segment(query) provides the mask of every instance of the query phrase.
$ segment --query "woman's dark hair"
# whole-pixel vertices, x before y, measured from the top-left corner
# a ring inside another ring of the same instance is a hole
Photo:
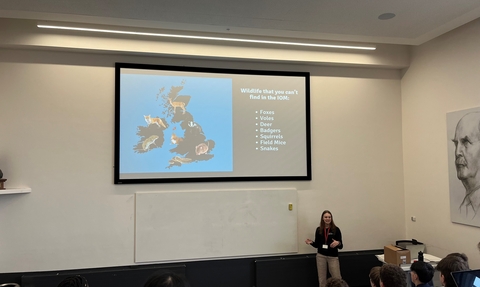
[[[337,228],[334,222],[332,213],[328,210],[325,210],[322,212],[320,224],[320,228],[319,233],[322,234],[324,229],[325,229],[325,223],[323,219],[323,216],[327,213],[331,215],[331,218],[330,229],[333,231]]]
[[[434,276],[435,269],[434,269],[432,265],[426,262],[421,261],[417,261],[410,265],[410,271],[411,271],[417,274],[418,278],[419,281],[425,284],[431,281]]]
[[[89,287],[88,283],[86,279],[86,278],[80,275],[74,275],[76,276],[72,276],[68,277],[61,281],[57,287]]]
[[[161,271],[157,273],[156,273],[151,277],[150,277],[144,285],[144,287],[190,287],[185,277],[181,275],[170,272]]]

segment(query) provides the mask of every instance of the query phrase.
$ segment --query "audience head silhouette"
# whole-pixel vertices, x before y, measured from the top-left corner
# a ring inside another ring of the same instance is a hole
[[[425,284],[429,282],[433,279],[435,270],[432,265],[426,262],[420,261],[415,261],[410,267],[411,273],[411,279],[415,286],[422,284]]]
[[[369,275],[371,287],[380,287],[380,271],[381,267],[379,266],[374,266],[370,271]]]
[[[406,287],[407,285],[405,272],[398,266],[394,264],[387,263],[382,266],[380,270],[380,283],[381,287]]]
[[[72,276],[68,277],[61,281],[57,287],[89,287],[89,285],[85,277],[84,277],[80,275],[74,275],[76,276]]]
[[[145,284],[144,287],[190,287],[189,283],[188,282],[184,276],[176,274],[172,272],[159,272],[150,277]]]
[[[469,270],[468,258],[465,254],[461,253],[450,253],[439,262],[436,267],[436,270],[440,271],[440,281],[444,287],[455,287],[456,285],[452,276],[450,272]]]
[[[332,277],[330,277],[326,282],[326,287],[349,287],[349,286],[346,281],[340,278]]]

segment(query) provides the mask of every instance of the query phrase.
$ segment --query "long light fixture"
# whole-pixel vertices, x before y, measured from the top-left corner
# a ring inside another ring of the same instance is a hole
[[[129,35],[151,36],[156,37],[182,38],[187,39],[211,40],[214,41],[227,41],[234,42],[253,43],[268,44],[297,46],[312,47],[327,48],[346,49],[369,50],[376,50],[375,46],[340,45],[332,44],[319,44],[309,43],[293,42],[277,41],[259,40],[235,38],[214,37],[204,36],[183,35],[173,34],[154,33],[148,32],[142,32],[121,30],[103,29],[89,28],[54,25],[38,24],[37,26],[38,28],[82,31],[103,33],[107,33]]]

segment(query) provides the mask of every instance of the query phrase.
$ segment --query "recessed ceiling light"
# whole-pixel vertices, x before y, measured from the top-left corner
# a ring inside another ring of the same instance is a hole
[[[341,44],[332,44],[310,43],[295,42],[277,41],[248,39],[236,38],[201,36],[190,35],[168,34],[136,31],[118,30],[106,29],[86,28],[71,26],[37,24],[37,28],[55,29],[68,30],[81,31],[103,33],[108,33],[128,35],[136,35],[145,36],[164,37],[175,38],[194,39],[220,41],[226,41],[252,43],[282,45],[327,48],[347,49],[370,50],[376,50],[375,45],[371,45]]]
[[[383,20],[388,20],[394,18],[396,15],[393,13],[384,13],[380,15],[379,14],[378,19]]]

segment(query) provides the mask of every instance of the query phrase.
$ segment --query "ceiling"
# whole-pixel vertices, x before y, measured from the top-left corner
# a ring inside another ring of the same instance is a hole
[[[0,18],[33,19],[47,21],[55,21],[155,29],[186,31],[193,33],[215,33],[256,37],[278,37],[288,39],[308,39],[312,41],[341,41],[394,44],[419,45],[466,23],[480,17],[480,0],[289,0],[135,0],[0,0]],[[377,19],[382,13],[395,13],[395,17],[388,20]]]

